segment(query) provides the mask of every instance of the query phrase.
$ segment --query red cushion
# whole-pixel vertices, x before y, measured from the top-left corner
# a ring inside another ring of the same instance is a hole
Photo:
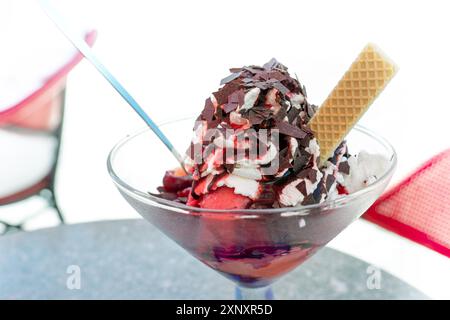
[[[84,57],[78,52],[72,59],[58,70],[55,74],[51,75],[45,83],[38,89],[17,104],[7,109],[0,112],[0,125],[13,125],[32,129],[51,130],[59,120],[59,109],[62,104],[61,92],[64,88],[67,75]],[[85,40],[90,46],[94,43],[96,36],[96,31],[91,31],[86,35]]]
[[[410,176],[381,196],[369,209],[363,217],[385,228],[450,257],[450,148],[431,159],[419,168]]]

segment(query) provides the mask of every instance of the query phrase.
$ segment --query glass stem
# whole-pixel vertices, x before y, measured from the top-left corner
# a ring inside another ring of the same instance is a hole
[[[235,293],[236,300],[273,300],[274,298],[273,292],[271,286],[269,286],[258,288],[249,288],[236,286]]]

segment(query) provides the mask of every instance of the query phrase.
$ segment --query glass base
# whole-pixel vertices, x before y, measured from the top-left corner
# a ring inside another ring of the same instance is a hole
[[[264,287],[260,288],[248,288],[236,286],[235,291],[235,296],[236,300],[274,300],[274,295],[271,286]]]

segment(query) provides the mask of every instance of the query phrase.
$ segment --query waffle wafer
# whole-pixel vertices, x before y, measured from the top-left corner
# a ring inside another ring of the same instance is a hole
[[[370,44],[365,47],[321,106],[309,123],[317,138],[321,151],[321,162],[326,161],[340,143],[365,112],[395,74],[397,70],[395,64],[375,46]]]

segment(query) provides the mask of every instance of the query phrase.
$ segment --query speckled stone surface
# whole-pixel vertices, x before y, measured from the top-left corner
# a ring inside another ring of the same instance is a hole
[[[192,257],[148,223],[142,220],[121,220],[71,225],[31,232],[8,235],[0,238],[0,299],[26,298],[31,299],[232,299],[234,295],[234,284],[230,282]],[[277,282],[274,286],[275,298],[280,299],[425,299],[424,295],[400,280],[381,270],[381,288],[369,290],[367,286],[367,263],[332,249],[324,248],[307,262]],[[68,289],[66,283],[69,276],[67,270],[72,264],[80,267],[81,289]]]

